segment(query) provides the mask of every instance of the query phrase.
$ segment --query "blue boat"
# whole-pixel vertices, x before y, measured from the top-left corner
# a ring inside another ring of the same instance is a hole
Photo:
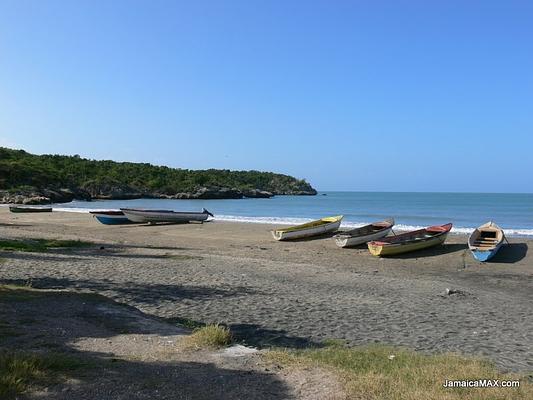
[[[101,223],[107,225],[111,225],[128,224],[132,223],[124,214],[121,210],[103,210],[101,211],[91,211],[90,213]]]
[[[470,251],[471,251],[475,259],[481,262],[485,262],[494,257],[501,247],[505,238],[503,230],[497,225],[491,221],[479,227],[470,235],[468,243]]]

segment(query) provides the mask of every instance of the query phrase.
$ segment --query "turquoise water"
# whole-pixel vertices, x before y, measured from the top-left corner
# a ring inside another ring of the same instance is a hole
[[[466,233],[491,219],[505,229],[508,235],[533,236],[533,194],[426,193],[356,192],[322,192],[315,196],[279,196],[269,199],[216,200],[171,200],[147,199],[82,202],[78,201],[54,206],[55,209],[70,211],[86,211],[90,209],[114,209],[122,207],[168,209],[183,211],[199,211],[203,206],[213,213],[217,219],[247,222],[288,224],[304,222],[324,216],[344,214],[343,227],[351,227],[378,220],[391,216],[395,218],[399,229],[409,229],[450,222],[454,222],[454,232]]]

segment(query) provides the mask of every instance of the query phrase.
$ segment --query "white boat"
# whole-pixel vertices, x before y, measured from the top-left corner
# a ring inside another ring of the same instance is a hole
[[[335,239],[336,245],[342,248],[345,247],[355,246],[385,237],[390,233],[395,223],[393,217],[388,219],[370,224],[344,232],[335,235]]]
[[[181,212],[169,210],[151,210],[135,209],[121,208],[121,210],[130,221],[140,223],[158,223],[156,222],[185,223],[195,221],[202,222],[208,219],[209,216],[214,217],[209,211],[203,208],[201,212]]]
[[[321,235],[332,232],[335,232],[340,226],[343,216],[339,216],[327,217],[307,223],[289,227],[276,229],[271,231],[274,238],[279,241],[284,240],[296,239]]]
[[[503,244],[505,237],[503,230],[497,225],[491,221],[475,229],[470,236],[468,242],[469,248],[475,259],[481,262],[485,262],[492,258],[496,254]]]

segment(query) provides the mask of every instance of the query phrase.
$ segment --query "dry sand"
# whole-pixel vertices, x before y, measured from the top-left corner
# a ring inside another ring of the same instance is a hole
[[[12,252],[0,253],[0,283],[30,283],[35,288],[53,288],[96,292],[136,308],[147,314],[175,321],[186,319],[205,322],[219,322],[229,325],[239,339],[250,345],[299,347],[317,343],[327,338],[345,339],[353,345],[379,342],[432,352],[454,351],[469,355],[481,355],[492,359],[502,370],[531,371],[533,367],[533,256],[527,249],[532,241],[516,238],[503,248],[492,262],[481,264],[472,259],[463,236],[450,236],[444,246],[393,258],[382,259],[371,256],[365,248],[338,249],[331,238],[294,242],[276,242],[270,237],[268,225],[219,222],[184,225],[149,225],[103,226],[87,214],[54,212],[49,214],[12,214],[0,208],[0,237],[80,239],[99,243],[91,248],[55,250],[45,254]],[[444,294],[447,288],[458,292],[448,295]]]

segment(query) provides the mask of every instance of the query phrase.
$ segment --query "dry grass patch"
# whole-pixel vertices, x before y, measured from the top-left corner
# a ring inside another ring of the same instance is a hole
[[[232,336],[230,331],[228,328],[218,324],[211,324],[195,329],[191,335],[186,340],[187,347],[199,349],[210,348],[219,348],[227,346],[232,342]]]
[[[322,348],[291,351],[285,350],[268,352],[266,357],[277,363],[293,366],[314,366],[331,370],[341,379],[350,399],[359,400],[457,400],[461,399],[474,400],[500,399],[504,400],[533,399],[533,386],[526,377],[498,372],[493,365],[486,361],[462,357],[454,354],[428,355],[408,350],[379,345],[350,348],[336,344]],[[443,388],[444,380],[464,380],[466,379],[481,379],[520,380],[520,388]]]

